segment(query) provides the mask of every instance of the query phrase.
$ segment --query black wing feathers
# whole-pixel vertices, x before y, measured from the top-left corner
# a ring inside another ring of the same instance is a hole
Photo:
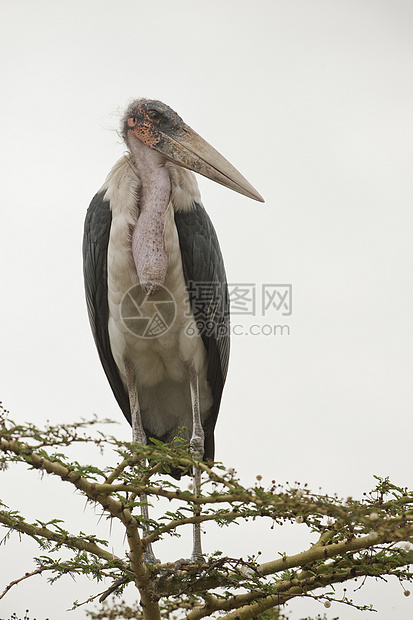
[[[214,429],[219,409],[224,384],[228,368],[230,339],[229,334],[229,301],[225,270],[222,256],[215,230],[209,217],[202,205],[195,204],[195,208],[189,212],[174,213],[180,244],[184,275],[188,291],[191,308],[208,355],[208,365],[207,378],[212,391],[213,403],[211,414],[204,424],[205,438],[205,448],[204,459],[214,459]]]
[[[124,387],[111,351],[108,329],[109,314],[107,288],[107,253],[112,217],[108,201],[104,201],[104,192],[95,195],[88,209],[85,222],[83,244],[83,251],[84,279],[87,307],[92,331],[102,365],[116,399],[126,418],[131,422],[131,418],[128,394]]]

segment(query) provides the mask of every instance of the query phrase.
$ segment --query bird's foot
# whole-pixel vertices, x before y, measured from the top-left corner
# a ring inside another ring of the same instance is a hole
[[[192,554],[190,558],[181,558],[177,560],[173,563],[173,570],[176,572],[181,570],[185,570],[185,568],[189,567],[194,564],[202,563],[206,563],[205,557],[201,554]]]
[[[180,558],[173,563],[173,568],[175,572],[183,569],[184,566],[188,566],[192,564],[192,559],[188,558]]]

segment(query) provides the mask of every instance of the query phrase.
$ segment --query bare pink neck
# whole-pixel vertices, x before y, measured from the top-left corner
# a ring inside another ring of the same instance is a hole
[[[141,179],[141,196],[139,204],[140,213],[132,235],[132,252],[140,284],[145,288],[145,292],[150,295],[158,290],[165,282],[168,264],[168,256],[165,248],[164,231],[166,210],[169,202],[171,185],[168,171],[164,165],[165,161],[161,154],[137,141],[130,145],[132,157]]]

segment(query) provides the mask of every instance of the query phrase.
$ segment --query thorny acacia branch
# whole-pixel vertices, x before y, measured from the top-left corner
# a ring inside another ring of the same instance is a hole
[[[122,559],[106,550],[107,543],[91,535],[73,535],[64,530],[58,518],[46,523],[29,523],[16,512],[0,504],[0,525],[31,537],[43,548],[52,545],[51,554],[63,546],[75,554],[71,561],[61,562],[40,558],[37,569],[7,585],[2,595],[21,580],[47,570],[59,574],[74,571],[98,578],[109,575],[113,581],[108,593],[132,581],[139,590],[143,619],[158,620],[171,606],[185,612],[187,620],[199,620],[214,613],[227,620],[238,618],[249,619],[296,596],[314,596],[313,591],[361,576],[376,577],[394,575],[400,580],[412,580],[407,567],[413,559],[413,552],[397,543],[413,541],[413,494],[383,479],[377,479],[377,487],[361,501],[312,494],[306,487],[283,489],[273,481],[267,489],[263,487],[259,475],[254,488],[244,488],[233,471],[193,460],[183,442],[176,441],[171,447],[160,444],[145,446],[121,442],[98,431],[94,439],[80,433],[88,430],[87,424],[55,426],[40,430],[31,425],[16,425],[3,417],[0,421],[0,465],[4,470],[10,462],[24,462],[31,468],[56,476],[76,488],[90,501],[99,505],[108,517],[117,519],[125,529],[129,550],[128,558]],[[235,559],[214,555],[205,563],[180,566],[173,564],[144,565],[143,556],[146,545],[190,523],[214,521],[221,526],[262,517],[270,518],[275,526],[288,522],[304,523],[318,538],[307,550],[295,555],[284,555],[269,562]],[[66,446],[87,441],[102,450],[109,446],[121,455],[120,463],[104,470],[70,461],[63,452]],[[157,478],[156,474],[171,467],[189,471],[195,462],[202,468],[206,480],[199,495],[181,488],[168,477]],[[144,521],[140,515],[138,498],[143,493],[152,497],[168,498],[176,506],[157,521]],[[61,451],[48,453],[44,448],[55,448]],[[143,459],[149,459],[149,466],[143,466]],[[142,529],[151,532],[142,538]],[[329,598],[327,592],[316,597]],[[202,512],[192,514],[196,506]]]

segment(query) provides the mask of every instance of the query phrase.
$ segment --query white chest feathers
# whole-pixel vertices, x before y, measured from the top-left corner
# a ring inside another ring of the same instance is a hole
[[[211,392],[206,380],[207,360],[206,350],[196,328],[186,289],[177,229],[175,224],[173,200],[181,199],[181,210],[188,210],[194,199],[199,200],[199,193],[189,199],[189,192],[175,181],[176,171],[171,174],[172,189],[170,200],[165,212],[164,241],[168,262],[164,285],[159,295],[146,297],[141,287],[132,254],[132,235],[139,213],[139,198],[140,182],[131,166],[129,159],[125,157],[116,165],[102,189],[111,206],[112,220],[108,250],[108,272],[109,336],[113,356],[123,382],[126,387],[124,364],[125,357],[133,363],[137,380],[137,387],[144,425],[159,436],[180,426],[192,427],[188,366],[193,365],[198,374],[200,393],[201,417],[205,418],[212,403]],[[184,177],[187,185],[191,186],[191,179]]]

